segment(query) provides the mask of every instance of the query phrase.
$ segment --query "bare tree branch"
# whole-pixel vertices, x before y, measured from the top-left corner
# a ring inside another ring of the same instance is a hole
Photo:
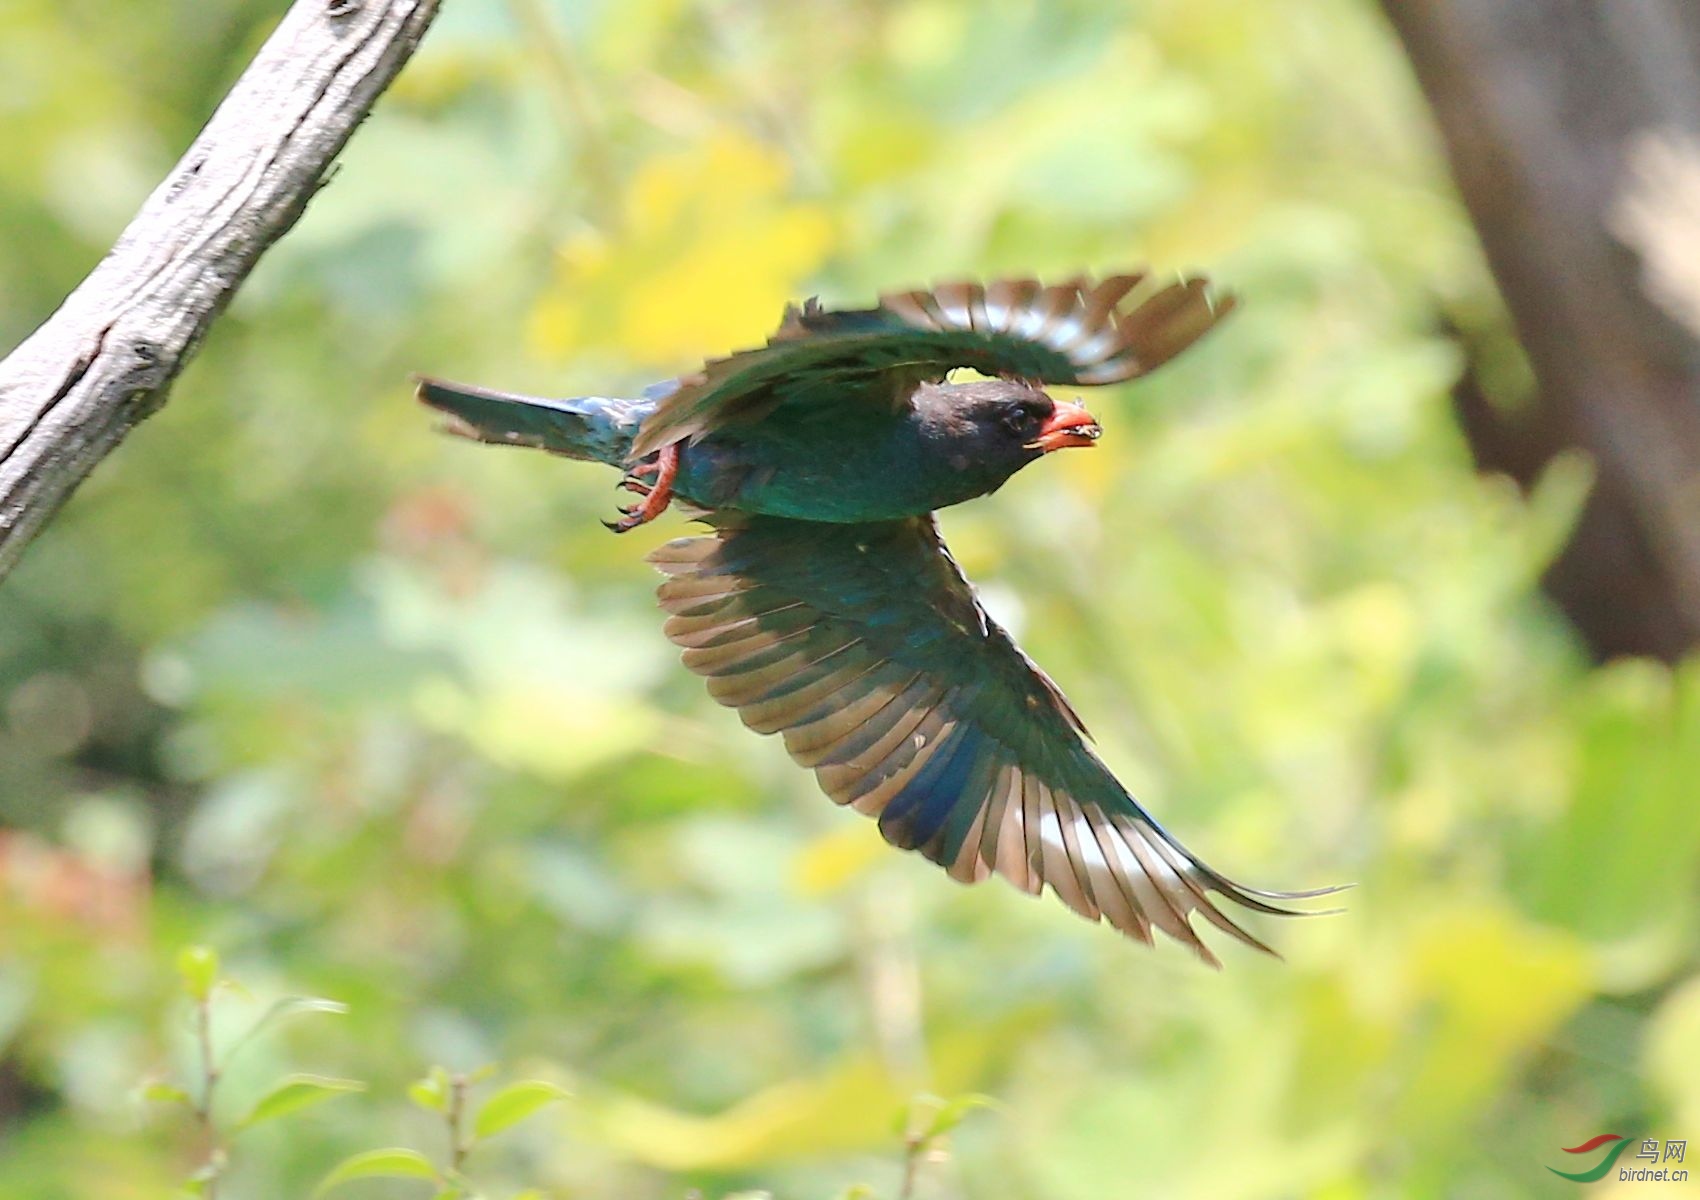
[[[90,472],[140,420],[163,404],[170,385],[265,249],[291,229],[353,131],[411,55],[439,8],[439,0],[297,0],[168,178],[157,188],[105,258],[49,319],[0,364],[0,579],[16,564],[26,544]]]

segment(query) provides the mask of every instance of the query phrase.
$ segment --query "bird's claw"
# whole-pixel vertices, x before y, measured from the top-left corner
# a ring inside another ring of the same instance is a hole
[[[653,517],[645,514],[643,506],[639,505],[617,508],[623,517],[617,522],[602,521],[603,525],[611,531],[617,533],[625,533],[653,519]]]
[[[680,454],[679,447],[675,444],[664,447],[657,453],[655,461],[638,464],[627,471],[616,486],[642,497],[641,503],[618,508],[623,518],[617,522],[602,522],[606,527],[616,533],[624,533],[657,517],[666,509],[672,497],[672,483],[678,471]],[[654,485],[644,483],[639,477],[654,475]]]

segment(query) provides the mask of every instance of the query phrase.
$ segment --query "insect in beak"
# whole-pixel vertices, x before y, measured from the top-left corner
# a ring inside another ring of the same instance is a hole
[[[1084,406],[1076,402],[1056,401],[1052,414],[1040,427],[1039,436],[1033,441],[1025,444],[1027,449],[1036,449],[1044,453],[1071,447],[1091,447],[1103,433],[1100,425]]]

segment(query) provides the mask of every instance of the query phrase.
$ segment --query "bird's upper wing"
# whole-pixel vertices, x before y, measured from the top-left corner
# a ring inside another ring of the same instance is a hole
[[[1057,385],[1097,385],[1122,381],[1150,371],[1190,345],[1233,307],[1231,298],[1212,297],[1203,278],[1185,278],[1163,285],[1143,273],[1116,275],[1097,283],[1082,277],[1048,288],[1033,280],[943,284],[931,290],[886,294],[875,309],[826,311],[814,301],[787,310],[783,324],[766,346],[708,362],[700,372],[683,378],[644,423],[632,448],[638,457],[672,442],[695,438],[727,423],[758,418],[787,400],[841,393],[859,381],[870,385],[861,391],[897,403],[916,382],[943,378],[952,367],[971,367],[990,375],[1024,378]]]
[[[720,521],[712,535],[674,540],[649,557],[668,577],[658,589],[668,635],[714,696],[760,733],[780,732],[793,759],[813,769],[830,798],[878,818],[881,833],[896,846],[920,850],[961,882],[974,882],[995,871],[1033,894],[1048,886],[1075,911],[1149,943],[1154,925],[1214,965],[1218,962],[1188,921],[1193,912],[1253,948],[1269,948],[1219,910],[1210,892],[1258,912],[1288,914],[1271,902],[1321,894],[1263,892],[1237,885],[1197,860],[1139,806],[1086,744],[1079,720],[1054,684],[984,612],[941,541],[932,517],[866,524],[829,524],[743,516]]]

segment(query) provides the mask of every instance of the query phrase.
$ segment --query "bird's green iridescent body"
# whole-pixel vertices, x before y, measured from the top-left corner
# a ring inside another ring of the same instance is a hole
[[[892,412],[888,407],[855,403],[780,410],[761,422],[718,430],[683,448],[674,492],[702,509],[735,511],[815,522],[866,522],[920,516],[995,490],[1010,475],[1012,464],[968,454],[955,454],[916,411]]]
[[[624,469],[621,485],[646,497],[616,528],[624,530],[658,517],[673,496],[703,511],[712,533],[669,542],[650,557],[667,578],[658,592],[669,635],[714,696],[760,733],[776,733],[832,799],[876,818],[888,842],[926,855],[963,883],[998,873],[1031,893],[1048,887],[1075,911],[1149,943],[1156,928],[1216,962],[1189,919],[1194,914],[1251,947],[1268,948],[1218,908],[1212,894],[1259,913],[1290,913],[1275,902],[1318,893],[1266,893],[1241,886],[1202,863],[1152,819],[1089,748],[1083,727],[1056,686],[988,616],[942,544],[932,512],[986,494],[1050,450],[1093,444],[1100,428],[1084,407],[1051,398],[1040,386],[1108,384],[1142,375],[1190,345],[1226,312],[1197,278],[1163,285],[1139,273],[1045,287],[1028,279],[886,295],[874,310],[791,309],[767,346],[710,361],[698,373],[649,389],[642,398],[541,399],[423,380],[419,398],[450,416],[450,430],[483,441],[531,446]],[[951,368],[971,367],[991,377],[974,383],[946,383]]]

